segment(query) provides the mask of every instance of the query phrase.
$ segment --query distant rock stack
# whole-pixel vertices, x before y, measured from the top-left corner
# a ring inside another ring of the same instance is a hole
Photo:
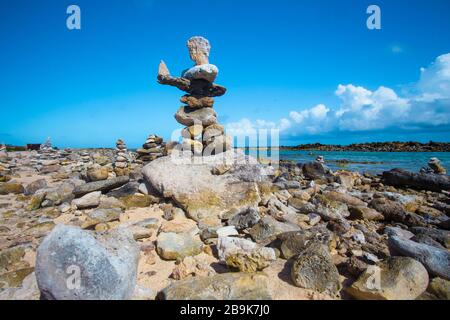
[[[430,159],[428,163],[428,167],[430,168],[433,173],[441,175],[446,175],[446,170],[445,168],[441,163],[439,159],[435,157],[434,157]]]
[[[147,139],[141,148],[136,151],[138,155],[137,160],[144,162],[149,162],[154,160],[165,155],[165,144],[162,138],[156,135],[150,134]]]
[[[0,143],[0,152],[6,152],[7,147],[6,146],[3,142],[1,145]]]
[[[123,176],[128,175],[129,171],[129,165],[131,161],[131,158],[129,153],[128,152],[127,147],[123,140],[119,139],[116,142],[116,152],[114,164],[114,170],[117,176]]]
[[[180,78],[172,77],[164,61],[160,62],[158,74],[158,82],[161,84],[174,86],[188,94],[183,96],[180,101],[185,105],[180,107],[175,116],[175,120],[186,127],[182,131],[182,135],[183,139],[182,146],[183,151],[190,150],[193,154],[206,156],[221,153],[232,148],[232,142],[229,136],[225,135],[224,128],[217,122],[217,114],[213,108],[214,102],[214,97],[221,96],[226,93],[226,88],[213,83],[217,76],[219,71],[215,65],[209,64],[209,55],[211,47],[208,40],[202,37],[195,36],[188,40],[187,44],[191,58],[196,65],[184,72]]]
[[[42,152],[50,152],[55,150],[53,149],[50,137],[44,142],[44,143],[40,145],[40,147],[39,151]]]

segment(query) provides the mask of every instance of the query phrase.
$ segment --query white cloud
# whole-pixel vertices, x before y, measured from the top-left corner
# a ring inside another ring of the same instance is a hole
[[[237,122],[228,124],[226,129],[233,134],[238,133],[255,132],[259,129],[279,129],[283,135],[310,135],[336,131],[351,132],[374,130],[380,130],[391,128],[407,129],[434,126],[450,125],[450,53],[439,56],[428,68],[422,68],[419,81],[413,85],[414,93],[409,93],[401,98],[393,89],[383,86],[373,91],[363,87],[350,84],[345,85],[339,84],[335,92],[340,101],[339,107],[333,108],[320,104],[308,109],[290,111],[289,116],[278,121],[255,120],[243,119]]]

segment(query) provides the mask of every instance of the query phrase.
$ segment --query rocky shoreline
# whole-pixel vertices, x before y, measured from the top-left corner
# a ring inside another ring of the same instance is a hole
[[[372,143],[367,143],[344,145],[330,145],[318,143],[310,144],[304,144],[296,146],[281,146],[279,150],[296,150],[319,151],[349,151],[372,152],[450,152],[450,143],[446,142],[430,142],[426,143],[414,142],[370,142]]]
[[[336,299],[449,299],[450,198],[447,186],[448,176],[428,173],[406,173],[411,179],[428,179],[426,184],[419,187],[396,175],[405,173],[400,170],[388,171],[381,177],[345,171],[332,172],[320,161],[301,164],[283,161],[278,169],[258,163],[238,150],[226,151],[220,161],[217,155],[202,164],[174,164],[170,156],[160,157],[146,165],[138,161],[129,161],[126,175],[118,176],[115,171],[116,153],[112,149],[1,153],[0,161],[0,299]],[[81,269],[81,290],[74,295],[67,287],[67,274],[57,269],[65,270],[73,264]],[[381,278],[380,287],[373,289],[368,279],[374,274]],[[92,277],[83,282],[83,275]]]

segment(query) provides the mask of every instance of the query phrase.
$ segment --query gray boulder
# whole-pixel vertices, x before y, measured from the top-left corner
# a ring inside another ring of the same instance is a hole
[[[159,158],[145,166],[143,170],[144,178],[155,190],[165,197],[173,199],[187,214],[191,218],[198,221],[215,218],[229,217],[235,214],[257,206],[260,201],[260,195],[255,182],[243,182],[235,175],[228,172],[222,175],[215,175],[210,172],[219,163],[224,164],[245,161],[245,156],[239,151],[231,150],[219,155],[195,159],[171,156]]]
[[[108,233],[98,233],[85,231],[79,228],[63,225],[57,225],[43,241],[37,250],[36,267],[36,277],[41,294],[45,299],[64,300],[114,300],[131,299],[136,283],[137,268],[139,259],[139,248],[130,233],[120,228]]]
[[[440,249],[432,246],[393,236],[388,239],[388,243],[389,247],[394,254],[396,253],[400,255],[411,257],[423,264],[430,274],[449,280],[450,280],[450,255],[449,251]]]

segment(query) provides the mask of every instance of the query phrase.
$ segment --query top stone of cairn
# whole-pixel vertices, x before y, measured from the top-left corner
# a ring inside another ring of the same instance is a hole
[[[190,38],[187,42],[190,57],[195,63],[196,65],[182,72],[181,77],[172,76],[165,62],[161,60],[158,70],[158,75],[157,79],[160,84],[173,86],[194,96],[215,97],[224,95],[226,91],[225,87],[215,84],[214,82],[219,72],[217,66],[209,63],[209,57],[211,46],[209,42],[206,38],[199,36],[195,36]]]
[[[200,36],[195,36],[190,38],[187,42],[187,47],[188,47],[191,59],[198,65],[209,64],[209,56],[211,48],[209,41],[205,38]]]

